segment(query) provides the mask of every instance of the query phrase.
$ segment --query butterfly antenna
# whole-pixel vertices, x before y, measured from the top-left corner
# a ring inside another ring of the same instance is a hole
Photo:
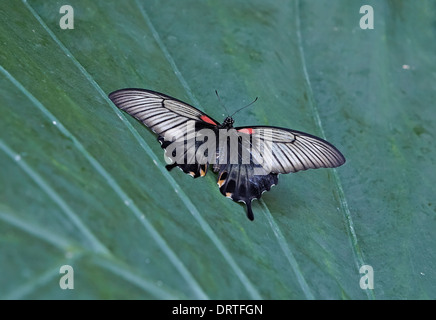
[[[250,106],[255,103],[258,99],[258,97],[256,97],[254,101],[253,101],[247,105],[239,109],[233,113],[230,117],[234,117],[232,116],[234,115],[238,112]]]
[[[229,114],[228,110],[222,101],[219,95],[217,90],[215,90],[216,96],[217,96],[220,103],[227,113],[228,114]]]

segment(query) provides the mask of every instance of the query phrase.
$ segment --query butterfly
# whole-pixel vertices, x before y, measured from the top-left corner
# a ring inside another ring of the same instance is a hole
[[[251,202],[255,199],[260,199],[262,194],[278,183],[278,175],[310,169],[321,168],[335,168],[345,163],[345,158],[339,150],[329,142],[310,134],[286,128],[267,126],[233,127],[234,121],[232,116],[227,116],[221,124],[205,113],[186,103],[168,95],[150,90],[129,88],[115,91],[108,96],[116,106],[141,122],[156,134],[169,162],[166,167],[169,171],[177,166],[185,173],[195,178],[205,176],[210,166],[213,165],[213,171],[218,173],[218,185],[221,193],[236,202],[245,202],[248,219],[254,220]]]

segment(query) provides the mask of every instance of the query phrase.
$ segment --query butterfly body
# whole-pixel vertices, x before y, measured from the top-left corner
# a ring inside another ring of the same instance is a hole
[[[220,129],[229,129],[233,128],[234,120],[232,117],[229,116],[225,118],[222,124],[219,124],[217,127]]]
[[[234,120],[230,115],[220,123],[197,109],[179,100],[155,91],[140,89],[120,89],[108,95],[118,108],[125,111],[140,121],[158,135],[158,139],[167,156],[172,162],[165,167],[170,170],[177,166],[184,172],[195,178],[205,176],[211,164],[214,172],[218,173],[218,185],[221,193],[234,201],[246,203],[247,217],[251,220],[255,219],[250,204],[255,199],[259,199],[262,194],[278,183],[278,174],[295,172],[312,168],[331,168],[339,166],[345,162],[345,158],[333,145],[318,137],[302,132],[284,128],[263,126],[241,127],[233,127]]]

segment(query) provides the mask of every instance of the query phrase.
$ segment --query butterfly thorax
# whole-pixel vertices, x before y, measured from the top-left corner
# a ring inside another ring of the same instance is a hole
[[[233,128],[234,119],[231,117],[229,116],[224,119],[223,123],[218,126],[221,129],[229,129]]]

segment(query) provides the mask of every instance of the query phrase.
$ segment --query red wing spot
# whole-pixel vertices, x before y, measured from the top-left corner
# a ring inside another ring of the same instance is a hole
[[[206,115],[202,115],[201,117],[200,115],[200,119],[203,121],[213,125],[217,125],[214,121],[207,116]]]
[[[242,128],[244,129],[239,129],[238,132],[241,132],[247,134],[251,134],[255,131],[251,128]]]

